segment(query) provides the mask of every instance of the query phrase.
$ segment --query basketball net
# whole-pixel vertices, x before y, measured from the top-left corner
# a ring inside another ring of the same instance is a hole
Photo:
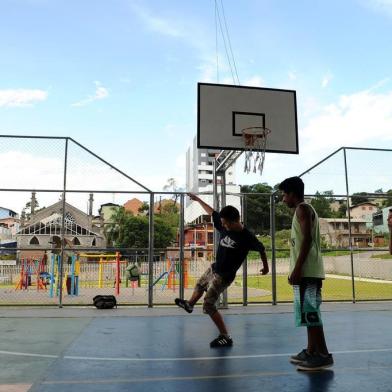
[[[244,172],[248,174],[252,169],[255,174],[258,170],[260,175],[262,175],[264,165],[267,136],[271,133],[270,129],[262,127],[250,127],[242,129],[242,134],[244,142],[245,152],[245,163]]]

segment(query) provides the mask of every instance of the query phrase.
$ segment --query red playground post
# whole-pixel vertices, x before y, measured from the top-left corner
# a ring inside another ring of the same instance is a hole
[[[120,252],[116,252],[116,279],[115,290],[115,294],[117,297],[120,293]]]

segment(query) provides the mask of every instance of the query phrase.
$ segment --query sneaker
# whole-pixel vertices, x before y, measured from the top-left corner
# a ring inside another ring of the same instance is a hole
[[[290,358],[290,362],[294,364],[299,364],[306,361],[306,360],[312,355],[308,353],[307,349],[303,349],[301,352],[296,355],[291,356]]]
[[[179,299],[181,298],[176,298],[175,300],[175,304],[180,307],[186,310],[186,312],[191,313],[193,312],[193,306],[191,306],[187,300]]]
[[[231,337],[227,337],[223,335],[219,335],[217,338],[210,342],[210,346],[211,348],[226,347],[231,347],[233,344],[233,339],[232,341]]]
[[[307,371],[315,371],[324,369],[332,366],[334,362],[331,354],[326,355],[328,356],[324,356],[317,354],[313,355],[311,355],[306,361],[299,364],[298,364],[297,368],[298,370]]]

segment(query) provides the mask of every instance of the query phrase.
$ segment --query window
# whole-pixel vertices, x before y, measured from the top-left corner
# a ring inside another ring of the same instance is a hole
[[[96,246],[96,238],[94,238],[92,242],[92,246]]]
[[[30,240],[29,244],[32,245],[39,245],[39,241],[37,237],[35,236]]]
[[[382,213],[378,213],[373,216],[373,223],[375,226],[382,225],[383,225],[383,215]]]
[[[208,244],[212,244],[213,242],[213,232],[208,232]]]
[[[75,237],[72,242],[74,246],[75,245],[81,245],[80,240],[76,237]]]
[[[198,252],[198,258],[202,258],[203,256],[203,252]]]

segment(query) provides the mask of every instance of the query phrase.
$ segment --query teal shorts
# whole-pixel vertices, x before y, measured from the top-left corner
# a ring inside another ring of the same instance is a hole
[[[297,327],[301,326],[312,327],[323,326],[320,311],[320,306],[322,302],[321,292],[322,284],[322,279],[312,278],[302,278],[300,285],[293,286],[294,292],[294,303],[295,323]]]

